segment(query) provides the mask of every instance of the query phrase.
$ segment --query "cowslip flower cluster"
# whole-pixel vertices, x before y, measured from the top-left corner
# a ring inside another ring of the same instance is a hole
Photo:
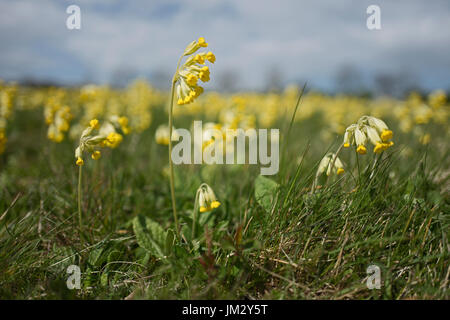
[[[115,127],[112,123],[108,122],[104,122],[104,124],[100,127],[99,132],[99,134],[105,138],[101,144],[101,147],[108,147],[113,149],[117,147],[122,141],[123,137],[120,133],[116,132],[116,128]]]
[[[188,57],[182,66],[178,69],[173,81],[176,83],[177,103],[179,105],[189,104],[195,100],[204,91],[202,87],[198,85],[198,81],[207,82],[210,80],[210,72],[209,67],[205,65],[206,60],[213,64],[216,59],[214,54],[211,52],[203,52],[195,53],[201,48],[209,46],[201,36],[197,41],[194,41],[187,46],[182,57]]]
[[[199,187],[198,193],[199,192],[198,198],[199,204],[199,211],[202,213],[211,211],[216,208],[218,208],[221,204],[217,199],[212,189],[208,184],[204,183]]]
[[[322,160],[320,161],[319,166],[317,172],[317,176],[319,176],[325,172],[328,177],[331,174],[332,170],[338,175],[342,174],[345,172],[342,161],[333,153],[328,153],[328,154],[324,156]]]
[[[89,125],[82,133],[80,139],[79,145],[75,151],[76,165],[80,166],[84,165],[83,154],[86,151],[90,153],[93,160],[98,160],[101,156],[101,152],[97,148],[106,146],[108,143],[112,145],[116,143],[114,135],[107,134],[100,132],[100,127],[99,122],[96,118],[90,121]]]
[[[373,153],[380,153],[390,147],[394,144],[391,140],[393,136],[393,132],[388,128],[384,121],[371,116],[362,116],[356,123],[349,126],[345,132],[343,146],[349,148],[351,144],[356,146],[356,152],[363,155],[367,153],[366,143],[369,141],[374,145]]]

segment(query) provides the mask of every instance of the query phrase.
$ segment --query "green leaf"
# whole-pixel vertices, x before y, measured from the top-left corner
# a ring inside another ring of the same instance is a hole
[[[255,183],[255,197],[258,203],[268,212],[271,210],[272,203],[274,199],[279,186],[276,182],[270,179],[260,175],[256,178]]]
[[[138,244],[152,255],[159,258],[165,258],[165,246],[167,235],[167,233],[159,224],[148,218],[143,216],[137,216],[133,221],[133,229],[137,239]]]
[[[170,228],[167,232],[167,235],[165,241],[165,251],[167,256],[169,256],[172,251],[174,241],[175,235],[174,237],[174,233]]]
[[[106,271],[102,273],[100,279],[100,284],[105,287],[108,285],[108,272]]]
[[[88,262],[93,266],[100,266],[102,263],[102,259],[103,248],[96,248],[90,252],[88,259]]]

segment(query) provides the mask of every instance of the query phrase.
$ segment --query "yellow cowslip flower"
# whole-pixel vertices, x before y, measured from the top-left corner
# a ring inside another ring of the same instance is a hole
[[[104,137],[105,137],[100,146],[104,147],[115,148],[123,141],[123,137],[120,133],[116,132],[116,130],[114,126],[111,122],[105,122],[100,128],[98,133]],[[117,122],[117,117],[111,117],[111,121]]]
[[[205,61],[209,61],[210,63],[214,63],[216,60],[216,58],[214,54],[210,51],[211,52],[205,53],[206,52],[199,53],[194,56],[194,61],[201,65],[205,64]]]
[[[76,161],[76,163],[79,167],[80,166],[84,165],[84,162],[82,158],[80,157],[78,157]]]
[[[393,138],[393,133],[382,120],[371,116],[363,116],[358,120],[356,124],[352,124],[345,130],[343,146],[348,147],[354,143],[356,146],[356,152],[362,155],[367,154],[366,143],[368,139],[374,146],[373,152],[379,153],[394,145],[393,141],[388,141]]]
[[[362,155],[366,154],[366,150],[365,146],[367,139],[366,135],[363,132],[360,128],[356,128],[354,132],[354,136],[356,145],[357,147],[356,151],[360,154]]]
[[[198,191],[199,211],[202,213],[211,211],[212,210],[219,207],[221,204],[217,199],[212,189],[208,184],[204,183],[199,187]]]
[[[86,151],[92,153],[91,157],[95,160],[101,157],[100,151],[97,151],[93,148],[104,146],[105,141],[107,141],[107,136],[101,133],[99,128],[99,122],[91,120],[89,126],[85,129],[83,131],[80,138],[78,146],[75,151],[76,164],[81,167],[84,163],[83,154]]]
[[[91,128],[95,129],[99,129],[99,121],[96,119],[91,119],[89,123]]]
[[[390,130],[383,130],[382,134],[381,132],[381,137],[382,141],[387,141],[391,139],[392,139],[393,135],[393,132]]]
[[[197,62],[199,64],[204,64],[205,62],[205,54],[196,54],[194,58],[195,62]]]
[[[115,148],[121,143],[123,139],[122,135],[116,132],[110,132],[104,141],[104,145],[110,148]]]
[[[197,85],[197,83],[198,79],[196,75],[192,74],[189,74],[186,79],[186,81],[188,84],[188,85],[192,87]]]
[[[393,141],[388,141],[393,138],[393,133],[382,120],[374,117],[369,116],[365,116],[360,119],[362,123],[367,123],[365,129],[371,143],[375,146],[373,151],[376,153],[379,153],[385,150],[394,145]]]
[[[367,150],[365,146],[363,145],[359,145],[356,150],[357,152],[358,153],[362,155],[365,155],[367,152]]]
[[[348,147],[354,143],[354,130],[355,130],[357,126],[356,124],[351,124],[346,130],[344,134],[344,139],[343,146],[347,148]]]
[[[318,176],[325,172],[327,176],[329,176],[332,170],[332,165],[333,167],[333,171],[338,175],[342,174],[346,170],[344,170],[342,161],[333,153],[329,153],[323,157],[319,164],[319,165],[316,176]]]
[[[201,47],[207,47],[208,45],[203,37],[200,37],[198,40],[198,45]]]
[[[210,71],[208,66],[203,66],[206,60],[212,63],[215,61],[215,55],[211,52],[206,53],[202,52],[193,55],[202,47],[206,47],[207,44],[203,38],[199,38],[198,41],[194,41],[186,47],[182,57],[188,57],[182,66],[178,68],[174,77],[174,85],[176,86],[177,102],[178,105],[188,104],[194,101],[199,95],[203,93],[203,88],[197,84],[199,79],[203,82],[207,82],[210,81]]]
[[[93,152],[91,156],[93,160],[98,160],[101,156],[101,152],[97,150]]]
[[[209,62],[214,63],[216,61],[216,57],[215,56],[212,52],[209,52],[206,54],[206,58]]]
[[[201,81],[206,82],[210,81],[210,72],[208,67],[207,66],[203,66],[205,67],[202,67],[200,72],[199,73],[199,77]]]
[[[195,40],[190,43],[185,49],[183,56],[187,56],[191,55],[197,51],[202,47],[207,47],[208,45],[203,37],[201,37],[197,39],[199,40]]]

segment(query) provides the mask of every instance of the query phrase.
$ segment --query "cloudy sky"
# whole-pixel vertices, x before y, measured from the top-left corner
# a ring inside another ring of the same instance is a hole
[[[0,0],[0,79],[15,80],[27,78],[56,81],[65,84],[74,84],[86,81],[106,84],[121,75],[145,76],[155,81],[159,75],[173,72],[178,57],[186,44],[200,36],[205,37],[217,59],[212,71],[212,78],[232,74],[240,88],[263,89],[270,74],[278,76],[284,84],[306,80],[313,86],[328,89],[335,87],[337,71],[346,65],[354,66],[366,79],[378,74],[392,74],[399,73],[416,78],[424,88],[450,88],[450,0],[423,1],[419,0],[343,0],[339,1],[331,0],[181,0],[122,1],[114,0]],[[381,9],[381,30],[371,31],[366,28],[367,6],[377,4]],[[81,7],[81,30],[66,29],[67,8],[71,3]]]

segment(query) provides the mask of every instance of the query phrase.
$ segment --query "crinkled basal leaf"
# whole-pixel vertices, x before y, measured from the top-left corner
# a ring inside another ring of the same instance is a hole
[[[279,186],[276,182],[270,179],[260,175],[256,178],[255,183],[255,197],[258,203],[267,211],[271,210],[272,203],[274,199]]]
[[[145,249],[152,255],[159,258],[165,258],[165,249],[166,243],[167,233],[159,224],[148,218],[141,216],[137,216],[133,221],[133,229],[137,239],[139,246]]]

